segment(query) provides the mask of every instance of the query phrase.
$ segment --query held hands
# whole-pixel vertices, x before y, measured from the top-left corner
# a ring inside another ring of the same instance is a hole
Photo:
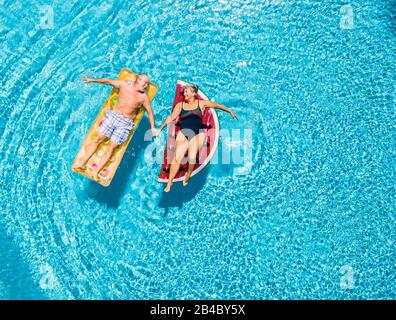
[[[155,128],[151,128],[151,132],[153,136],[153,137],[157,137],[160,133],[160,130],[159,130]]]

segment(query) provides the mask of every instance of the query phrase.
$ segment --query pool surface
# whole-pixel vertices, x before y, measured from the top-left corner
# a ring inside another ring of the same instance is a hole
[[[0,136],[0,299],[396,299],[395,136],[396,5],[394,1],[282,1],[278,0],[190,1],[171,0],[165,1],[75,1],[21,1],[1,0],[0,5]],[[239,138],[221,138],[219,150],[226,153],[241,145],[246,145],[247,163],[211,164],[191,180],[187,189],[176,183],[168,196],[162,192],[164,185],[157,182],[160,166],[147,161],[148,150],[162,141],[146,141],[143,134],[150,127],[146,116],[141,123],[110,187],[105,188],[71,171],[70,166],[91,124],[111,89],[100,84],[84,84],[80,77],[116,77],[122,67],[148,74],[160,88],[152,104],[158,127],[170,112],[177,78],[198,84],[212,99],[233,109],[239,115],[239,122],[218,111],[222,130],[242,129]]]

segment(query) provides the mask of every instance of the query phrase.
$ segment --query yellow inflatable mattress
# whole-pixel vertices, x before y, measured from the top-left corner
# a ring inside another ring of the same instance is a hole
[[[100,172],[98,182],[103,186],[109,186],[121,161],[135,130],[144,115],[145,109],[142,107],[137,113],[134,119],[134,127],[125,142],[114,150],[113,155]],[[97,130],[105,116],[106,109],[113,109],[114,105],[118,102],[118,89],[114,88],[108,97],[91,127],[87,135],[80,148],[75,160],[76,161],[83,156],[86,149],[85,147],[94,140],[98,133]],[[72,168],[72,170],[93,180],[93,172],[101,156],[103,156],[105,148],[109,145],[109,140],[107,137],[104,142],[99,145],[95,153],[91,157],[86,164],[86,170]],[[137,74],[123,67],[118,77],[119,80],[135,80]],[[157,85],[150,83],[147,89],[147,94],[151,102],[152,101],[158,89]]]

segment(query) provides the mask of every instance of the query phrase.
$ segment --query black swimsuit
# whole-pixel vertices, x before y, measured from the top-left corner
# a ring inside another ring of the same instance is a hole
[[[193,137],[199,133],[202,128],[203,130],[202,119],[202,112],[199,105],[199,100],[198,103],[198,107],[192,110],[185,110],[183,106],[184,106],[184,101],[182,104],[181,116],[180,127],[181,131],[188,139]]]

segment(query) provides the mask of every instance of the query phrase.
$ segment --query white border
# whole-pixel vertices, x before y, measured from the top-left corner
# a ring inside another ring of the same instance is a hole
[[[216,112],[214,108],[211,108],[211,110],[213,118],[215,125],[215,138],[214,145],[213,145],[209,154],[203,163],[196,169],[192,172],[190,178],[192,177],[203,169],[210,161],[213,157],[215,152],[216,152],[218,145],[220,132],[218,117]],[[211,100],[200,90],[198,90],[198,94],[205,100]],[[190,84],[186,82],[181,80],[177,80],[177,84],[182,86],[185,85]],[[183,181],[184,177],[184,175],[181,177],[177,178],[172,181],[177,182]],[[168,182],[168,179],[166,179],[158,178],[158,182],[162,182],[164,183]],[[161,166],[161,171],[162,169],[162,164]]]

